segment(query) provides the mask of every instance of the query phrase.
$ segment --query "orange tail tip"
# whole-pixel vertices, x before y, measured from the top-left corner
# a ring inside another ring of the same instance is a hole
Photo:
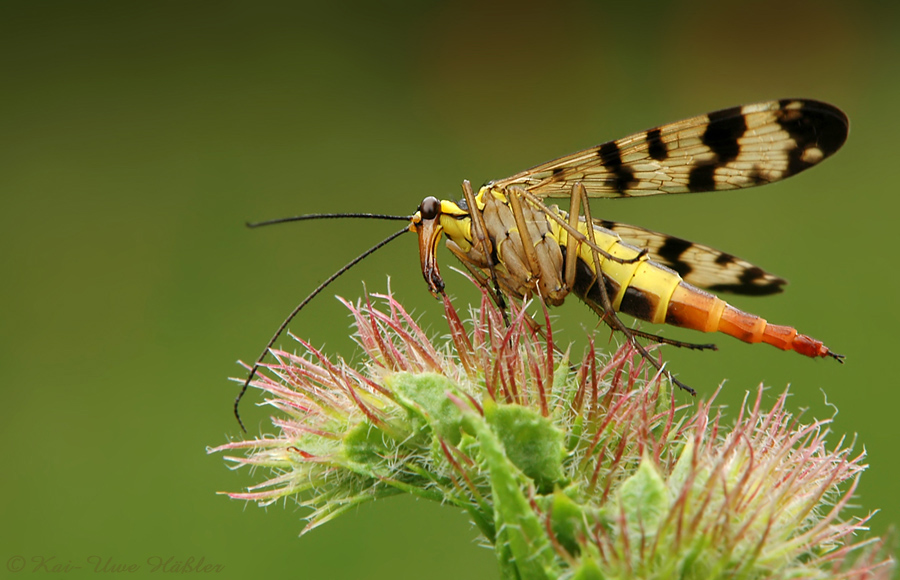
[[[667,307],[666,322],[673,325],[708,332],[718,331],[748,343],[766,343],[786,351],[791,350],[811,358],[830,357],[842,363],[844,357],[828,349],[822,342],[800,333],[793,327],[769,324],[765,319],[738,309],[728,304],[717,297],[685,283],[681,282],[675,289]]]
[[[763,334],[762,341],[784,350],[791,350],[812,358],[825,357],[831,357],[839,362],[843,363],[844,356],[833,352],[820,341],[806,335],[798,333],[796,329],[787,326],[768,324]]]

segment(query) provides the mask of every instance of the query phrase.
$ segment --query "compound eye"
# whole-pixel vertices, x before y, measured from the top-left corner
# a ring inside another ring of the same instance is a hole
[[[436,218],[440,212],[441,204],[439,200],[433,196],[429,196],[423,200],[423,201],[420,205],[419,209],[422,219],[427,220],[432,220]]]

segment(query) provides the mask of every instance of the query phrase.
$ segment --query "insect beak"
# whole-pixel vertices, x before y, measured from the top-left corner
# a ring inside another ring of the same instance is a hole
[[[420,260],[423,276],[431,291],[435,296],[443,294],[444,288],[444,283],[440,274],[436,257],[437,244],[443,232],[443,228],[440,223],[440,219],[422,219],[418,211],[411,221],[410,230],[414,229],[418,236]]]

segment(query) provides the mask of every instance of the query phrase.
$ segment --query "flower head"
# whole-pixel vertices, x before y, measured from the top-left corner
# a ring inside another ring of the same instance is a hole
[[[409,493],[463,508],[496,550],[503,575],[509,578],[889,578],[891,561],[881,553],[881,541],[858,539],[867,519],[844,518],[843,512],[866,465],[843,437],[830,448],[826,442],[828,420],[803,422],[787,410],[787,394],[780,395],[771,410],[763,410],[763,388],[747,401],[730,429],[709,400],[691,408],[677,405],[668,380],[650,370],[627,344],[609,356],[596,352],[592,341],[578,365],[555,344],[549,318],[540,328],[519,304],[511,306],[509,326],[486,294],[466,326],[447,297],[443,301],[450,337],[438,347],[391,295],[372,295],[363,303],[345,303],[355,319],[356,337],[366,359],[359,369],[329,357],[299,338],[304,354],[272,351],[276,362],[264,366],[253,386],[267,393],[276,435],[226,444],[210,451],[243,450],[246,455],[226,457],[234,464],[265,467],[271,479],[229,497],[268,504],[289,496],[310,509],[306,532],[360,503],[399,493]]]

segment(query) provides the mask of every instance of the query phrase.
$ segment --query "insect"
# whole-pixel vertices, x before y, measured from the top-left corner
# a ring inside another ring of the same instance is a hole
[[[412,216],[373,214],[315,214],[256,223],[252,226],[310,219],[358,217],[407,221],[407,225],[337,271],[300,303],[279,328],[251,370],[234,405],[239,424],[238,403],[268,351],[296,314],[321,290],[361,260],[407,231],[417,233],[422,273],[432,294],[443,295],[444,287],[435,252],[442,236],[450,250],[502,306],[504,295],[520,299],[536,296],[551,306],[560,304],[573,292],[615,330],[621,331],[654,367],[662,367],[635,338],[699,349],[715,349],[714,345],[678,341],[630,328],[616,314],[622,312],[640,320],[729,335],[749,343],[763,342],[810,357],[829,357],[843,363],[843,356],[832,351],[819,340],[738,309],[705,290],[750,295],[766,295],[781,292],[786,281],[746,261],[713,248],[638,227],[591,217],[589,199],[634,197],[737,189],[777,182],[813,166],[835,153],[846,140],[850,122],[839,108],[816,100],[786,99],[734,107],[668,124],[558,158],[504,179],[488,182],[475,193],[468,181],[463,182],[463,199],[455,201],[426,197]],[[569,212],[543,202],[547,198],[569,198]],[[674,383],[694,394],[692,389],[664,371]]]

